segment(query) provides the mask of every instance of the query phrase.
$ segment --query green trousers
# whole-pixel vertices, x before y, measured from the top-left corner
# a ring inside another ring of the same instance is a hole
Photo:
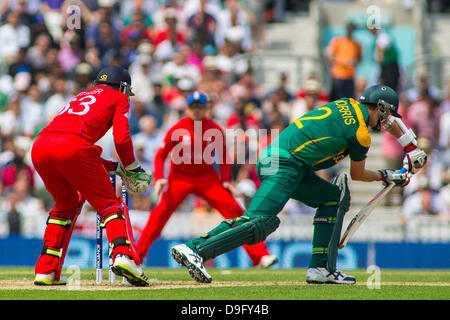
[[[311,207],[317,208],[316,217],[325,217],[332,219],[336,217],[337,209],[337,205],[340,195],[339,187],[321,178],[311,169],[285,151],[281,151],[278,155],[267,154],[267,151],[261,155],[257,165],[258,175],[261,181],[261,185],[254,195],[244,215],[250,219],[261,216],[271,216],[278,215],[290,198],[300,201]],[[333,229],[333,224],[316,224],[314,227],[313,243],[313,252],[309,267],[322,267],[326,265],[326,256],[327,248]],[[196,246],[212,236],[217,235],[230,229],[230,224],[222,223],[204,236],[190,240],[185,244],[194,250]],[[246,221],[241,219],[236,222],[241,221]]]

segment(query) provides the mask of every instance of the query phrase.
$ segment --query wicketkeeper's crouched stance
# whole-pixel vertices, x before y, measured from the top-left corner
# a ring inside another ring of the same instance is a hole
[[[314,219],[313,248],[306,278],[308,283],[333,283],[352,284],[356,282],[355,278],[335,269],[343,218],[350,205],[350,195],[345,174],[340,174],[331,182],[326,181],[316,175],[314,171],[330,167],[350,154],[351,164],[350,173],[353,180],[370,181],[381,181],[403,185],[409,182],[409,175],[426,163],[426,154],[417,148],[414,134],[405,128],[398,113],[398,97],[394,90],[386,86],[377,85],[366,89],[359,101],[349,98],[344,98],[319,107],[299,118],[282,132],[279,136],[261,155],[258,162],[258,173],[262,183],[253,197],[245,214],[238,218],[224,221],[205,235],[176,246],[171,249],[172,257],[180,264],[186,267],[193,278],[200,282],[211,282],[212,279],[202,263],[241,245],[260,242],[277,229],[280,221],[277,215],[291,197],[317,209]],[[386,170],[373,171],[365,169],[365,161],[371,142],[369,128],[376,129],[382,126],[396,138],[406,150],[405,165],[410,172]]]
[[[118,275],[127,277],[129,283],[138,286],[148,285],[148,281],[141,269],[139,258],[136,252],[127,206],[116,195],[109,178],[108,172],[120,175],[128,191],[132,193],[142,193],[148,188],[152,176],[141,168],[135,160],[129,132],[127,113],[129,109],[129,96],[133,95],[131,91],[131,80],[127,71],[119,67],[107,67],[102,69],[97,77],[96,88],[79,93],[40,133],[32,146],[32,160],[35,168],[43,180],[47,189],[55,199],[55,204],[49,215],[43,241],[43,248],[35,268],[35,285],[60,285],[68,282],[61,275],[61,271],[73,228],[85,200],[89,202],[100,216],[106,229],[108,240],[112,245],[113,272]],[[104,160],[100,156],[102,151],[99,146],[94,145],[107,131],[113,125],[114,141],[121,163]]]

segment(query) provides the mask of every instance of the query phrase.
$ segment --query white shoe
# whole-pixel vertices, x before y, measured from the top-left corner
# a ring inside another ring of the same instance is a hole
[[[49,274],[36,274],[34,282],[35,285],[49,286],[52,285],[66,285],[68,281],[67,277],[61,275],[59,280],[55,280],[55,272],[53,272]]]
[[[182,266],[185,266],[189,272],[192,278],[193,278],[198,282],[205,283],[209,283],[212,281],[212,277],[208,273],[205,268],[203,264],[203,258],[201,257],[190,248],[184,244],[179,245],[175,246],[170,251],[173,258],[176,262]]]
[[[347,275],[338,270],[331,274],[326,268],[310,268],[307,270],[306,281],[307,283],[322,284],[326,283],[331,284],[355,284],[356,280],[354,276]]]
[[[149,286],[148,278],[144,274],[141,267],[136,265],[133,259],[127,255],[117,254],[113,265],[112,270],[116,275],[125,277],[129,283],[135,286]]]
[[[256,268],[268,268],[277,263],[278,261],[278,260],[277,256],[273,255],[264,255],[259,262],[255,267]]]

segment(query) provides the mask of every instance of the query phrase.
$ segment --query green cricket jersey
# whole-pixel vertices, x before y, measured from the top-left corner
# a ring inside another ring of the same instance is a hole
[[[360,161],[366,158],[371,142],[371,138],[367,125],[369,118],[369,114],[366,108],[361,104],[355,100],[350,98],[343,98],[318,107],[299,118],[282,131],[275,141],[273,141],[269,148],[278,148],[282,150],[287,151],[294,157],[303,162],[314,170],[329,168],[342,160],[345,156],[350,155],[351,160]]]

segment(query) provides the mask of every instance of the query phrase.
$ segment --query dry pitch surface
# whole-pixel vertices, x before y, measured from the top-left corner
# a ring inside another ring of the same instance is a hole
[[[222,270],[213,268],[209,270],[214,282],[207,284],[200,284],[192,280],[185,269],[149,268],[144,270],[150,279],[150,286],[139,288],[124,284],[118,279],[113,285],[108,282],[106,269],[102,285],[95,284],[95,269],[81,270],[78,275],[65,273],[71,280],[67,286],[53,286],[49,287],[33,285],[33,268],[0,268],[0,300],[30,300],[53,299],[76,300],[102,300],[106,299],[121,300],[317,300],[430,300],[450,300],[450,270],[383,270],[376,276],[363,270],[355,270],[348,273],[356,276],[358,282],[354,285],[310,285],[305,282],[306,269],[271,269],[267,270],[255,269],[236,269]]]

